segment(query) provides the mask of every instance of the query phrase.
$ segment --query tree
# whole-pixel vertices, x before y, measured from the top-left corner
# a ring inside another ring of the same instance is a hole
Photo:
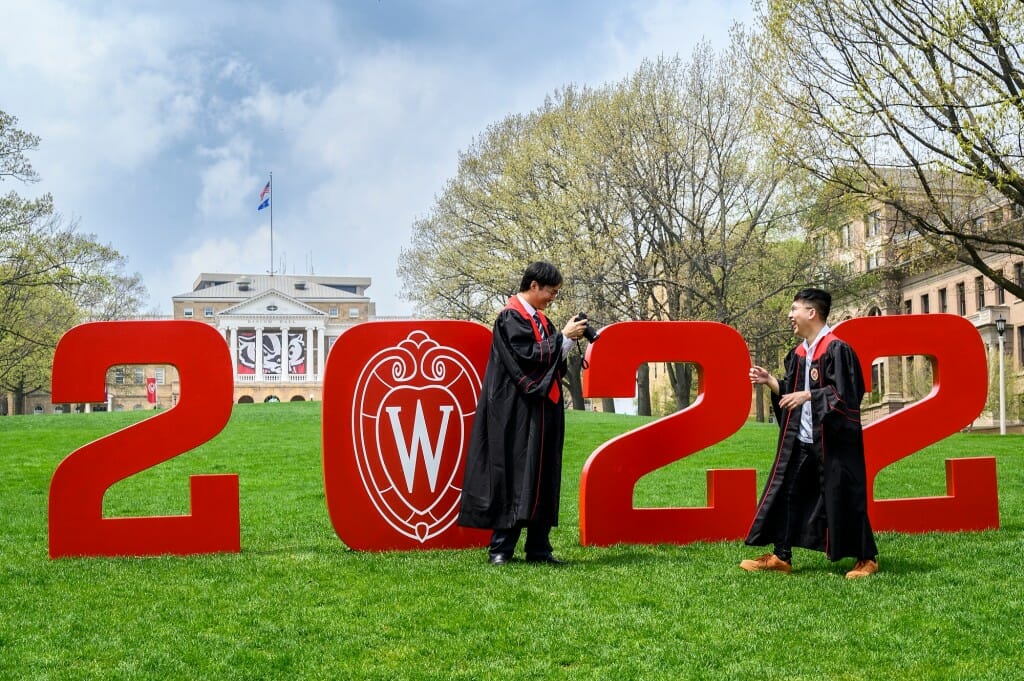
[[[48,194],[36,199],[25,199],[12,191],[0,197],[0,390],[9,394],[8,407],[12,413],[21,413],[24,395],[48,387],[53,350],[64,331],[81,321],[119,318],[137,312],[146,294],[139,275],[124,274],[125,259],[111,247],[98,243],[93,235],[80,234],[76,223],[66,221],[53,211],[52,199]],[[12,179],[30,183],[38,179],[25,154],[38,147],[39,139],[16,128],[17,120],[0,110],[0,181]]]
[[[428,311],[488,320],[509,295],[508,285],[527,262],[541,254],[559,263],[569,277],[558,310],[585,311],[600,321],[708,319],[742,327],[745,319],[795,283],[807,281],[808,265],[798,217],[799,194],[790,169],[774,161],[755,122],[753,85],[743,60],[743,35],[736,33],[733,49],[720,56],[702,44],[688,63],[678,58],[646,62],[625,81],[597,89],[564,88],[531,114],[511,116],[491,128],[460,159],[458,176],[450,182],[429,215],[415,224],[412,247],[403,252],[400,269],[407,295]],[[690,401],[692,366],[669,367],[678,408]],[[639,403],[650,409],[646,366],[638,373]]]
[[[1024,227],[1019,219],[999,225],[983,225],[977,218],[1001,202],[1024,207],[1021,136],[1024,125],[1024,71],[1019,47],[1024,43],[1024,5],[1017,0],[769,0],[760,18],[765,30],[757,62],[762,81],[773,86],[766,100],[778,148],[784,157],[845,190],[895,207],[908,228],[923,237],[939,256],[960,259],[1018,297],[1024,298],[1022,283],[988,267],[984,257],[991,252],[1024,254]]]
[[[718,54],[705,43],[698,46],[687,63],[677,58],[645,62],[616,92],[617,111],[606,124],[604,136],[616,140],[609,160],[634,227],[632,243],[642,244],[646,268],[646,303],[656,319],[705,319],[733,325],[743,333],[779,335],[778,319],[770,332],[760,327],[758,314],[780,293],[808,280],[811,258],[802,238],[801,217],[807,192],[802,175],[773,156],[763,131],[757,125],[758,82],[750,77],[746,35],[735,29],[730,48]],[[686,364],[669,364],[668,371],[678,409],[689,404],[693,366]]]

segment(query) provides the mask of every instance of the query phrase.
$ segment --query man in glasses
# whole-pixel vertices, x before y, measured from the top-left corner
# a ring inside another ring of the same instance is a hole
[[[558,564],[562,562],[553,555],[548,533],[558,520],[564,421],[564,410],[560,381],[566,369],[565,357],[574,340],[580,338],[588,322],[569,320],[560,333],[542,312],[556,298],[563,279],[555,265],[535,261],[524,270],[519,293],[511,298],[494,323],[492,345],[469,442],[458,523],[463,526],[493,530],[489,551],[489,563],[502,566],[510,561],[523,528],[527,530],[525,549],[527,562]]]
[[[751,368],[749,374],[752,385],[768,385],[772,392],[772,403],[780,430],[777,454],[745,543],[756,546],[774,545],[773,552],[739,563],[743,570],[791,572],[793,546],[822,551],[834,562],[849,556],[857,560],[845,576],[851,580],[878,572],[877,549],[867,513],[866,469],[859,407],[865,388],[859,361],[850,346],[832,334],[827,322],[832,296],[822,289],[808,288],[797,292],[787,318],[795,334],[804,341],[788,353],[784,363],[786,376],[780,381],[759,365]]]

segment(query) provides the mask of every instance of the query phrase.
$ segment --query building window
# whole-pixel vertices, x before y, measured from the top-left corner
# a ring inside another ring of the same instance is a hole
[[[872,382],[871,401],[879,401],[884,393],[884,379],[885,377],[884,364],[881,363],[872,365]]]
[[[852,233],[853,229],[851,223],[846,223],[841,228],[840,239],[842,247],[848,247],[852,245]]]
[[[1024,366],[1024,326],[1019,326],[1017,329],[1018,362],[1020,366]]]
[[[353,318],[358,318],[360,315],[360,311],[358,307],[350,307],[349,312],[349,317],[355,319]]]
[[[986,307],[985,292],[984,277],[978,276],[974,280],[976,292],[976,307],[978,311]]]
[[[155,368],[155,373],[156,383],[159,385],[165,385],[165,370],[163,367]]]
[[[335,318],[338,317],[339,312],[339,308],[336,306],[333,306],[329,307],[328,312],[329,317]]]
[[[866,270],[871,271],[878,267],[878,257],[876,253],[873,252],[868,255]]]
[[[909,315],[913,313],[912,306],[912,300],[906,299],[904,302],[904,308],[903,313]]]
[[[997,305],[1005,305],[1005,290],[1002,285],[996,284],[995,289],[995,296]]]
[[[140,368],[136,368],[134,371],[134,382],[137,386],[145,383],[144,371]]]
[[[965,284],[962,282],[956,284],[957,306],[957,313],[962,316],[966,316],[966,299]]]
[[[208,318],[212,318],[214,315],[214,308],[211,306],[208,306],[204,307],[204,316]]]
[[[880,235],[880,211],[875,210],[868,214],[865,218],[865,237],[868,238]]]
[[[186,318],[192,318],[194,315],[194,311],[192,307],[188,307],[183,309],[183,316]]]
[[[1017,285],[1024,287],[1024,262],[1019,262],[1014,264],[1014,279]]]
[[[926,314],[930,313],[930,298],[928,294],[921,294],[920,301],[920,309],[921,313]]]
[[[119,385],[123,385],[125,381],[125,373],[123,368],[115,368],[114,373],[114,384]]]
[[[947,288],[943,288],[938,291],[938,295],[939,313],[948,313]]]

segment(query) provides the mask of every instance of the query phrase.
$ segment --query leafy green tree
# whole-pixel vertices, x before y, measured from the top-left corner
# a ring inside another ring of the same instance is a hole
[[[1024,285],[985,264],[987,252],[1024,254],[1024,228],[1019,218],[995,225],[985,224],[979,216],[1007,202],[1019,217],[1024,202],[1021,133],[1024,128],[1024,66],[1020,49],[1024,42],[1024,5],[1018,0],[767,0],[760,17],[764,32],[755,63],[761,80],[771,87],[765,101],[781,156],[847,191],[895,206],[906,229],[922,236],[937,255],[967,263],[1013,294],[1024,299]]]
[[[67,222],[54,211],[50,195],[26,200],[11,190],[0,198],[0,391],[7,393],[8,411],[20,414],[26,394],[48,387],[53,350],[64,331],[82,321],[118,318],[136,313],[145,297],[145,290],[138,275],[124,274],[125,259],[111,247],[98,243],[93,235],[81,234],[74,222]],[[35,182],[38,178],[25,155],[38,147],[39,138],[18,129],[16,119],[0,110],[0,181]]]
[[[793,206],[800,201],[790,169],[774,160],[756,123],[754,84],[747,75],[742,35],[737,33],[733,48],[720,56],[702,44],[688,63],[678,58],[645,62],[628,80],[598,89],[563,88],[531,114],[511,116],[488,129],[460,159],[458,175],[448,184],[428,216],[414,224],[412,246],[403,252],[399,270],[407,295],[429,313],[489,320],[504,302],[525,263],[540,256],[558,263],[568,277],[555,315],[584,310],[599,321],[708,319],[739,326],[780,292],[806,280],[809,269],[801,249],[799,213]],[[692,394],[692,366],[669,367],[678,408],[687,406]],[[651,411],[646,366],[637,373],[641,413]],[[579,396],[570,377],[570,393]]]

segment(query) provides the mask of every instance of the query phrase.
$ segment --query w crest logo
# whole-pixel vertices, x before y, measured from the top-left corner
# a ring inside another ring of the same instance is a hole
[[[339,536],[352,548],[386,549],[396,548],[480,545],[478,532],[456,527],[465,456],[490,342],[489,330],[471,322],[375,323],[375,333],[404,331],[404,337],[386,347],[378,337],[363,340],[358,326],[341,336],[332,349],[325,374],[325,403],[332,404],[332,414],[324,413],[324,466],[329,510]],[[350,395],[347,415],[336,408],[342,394]],[[360,359],[359,347],[375,347],[374,353]],[[450,346],[438,341],[438,335],[451,337]],[[391,529],[366,531],[375,526]]]
[[[454,410],[454,406],[446,405],[440,407],[443,416],[435,448],[430,442],[422,408],[422,402],[417,399],[412,439],[411,443],[407,446],[400,418],[402,406],[386,406],[406,481],[408,493],[412,494],[418,453],[422,451],[424,464],[428,479],[430,491],[434,492],[441,460],[441,455],[448,426],[450,413]]]

